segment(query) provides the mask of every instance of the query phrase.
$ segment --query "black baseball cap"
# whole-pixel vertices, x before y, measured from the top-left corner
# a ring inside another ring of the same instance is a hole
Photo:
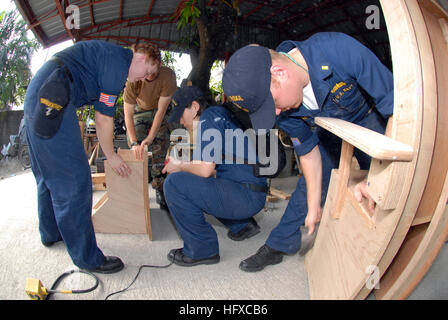
[[[276,121],[275,104],[270,90],[271,80],[271,74],[270,70],[272,63],[271,57],[268,48],[260,46],[248,45],[236,51],[229,60],[224,70],[222,82],[224,93],[231,102],[240,109],[248,113],[254,129],[272,129]]]
[[[170,116],[167,122],[172,122],[179,123],[185,109],[190,103],[202,97],[203,97],[203,93],[198,87],[194,86],[187,86],[177,90],[174,94],[171,101],[173,108]]]

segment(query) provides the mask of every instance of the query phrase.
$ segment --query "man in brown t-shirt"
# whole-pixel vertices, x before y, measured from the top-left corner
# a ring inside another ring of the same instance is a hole
[[[150,171],[152,180],[152,186],[156,191],[156,200],[162,209],[167,209],[163,193],[163,186],[164,178],[161,172],[163,166],[157,165],[163,163],[170,143],[168,124],[165,116],[172,97],[177,88],[175,73],[170,69],[161,65],[161,57],[158,49],[148,44],[139,44],[133,47],[133,52],[144,52],[148,54],[150,62],[157,67],[153,73],[147,74],[144,80],[133,82],[127,81],[123,96],[125,121],[129,146],[133,149],[137,158],[142,159],[145,146],[148,146],[150,151],[152,151],[152,166]]]

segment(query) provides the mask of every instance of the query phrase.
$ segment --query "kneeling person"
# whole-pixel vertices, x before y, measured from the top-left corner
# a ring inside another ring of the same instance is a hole
[[[204,213],[212,214],[229,229],[228,235],[232,240],[239,241],[252,237],[259,232],[259,227],[253,218],[264,206],[266,198],[267,186],[266,178],[254,176],[252,166],[247,164],[236,164],[222,159],[232,159],[239,156],[236,147],[237,143],[232,144],[232,150],[227,150],[233,141],[225,141],[226,130],[237,130],[242,131],[231,118],[230,111],[221,106],[214,106],[204,109],[208,106],[201,91],[195,87],[185,87],[176,91],[173,97],[174,109],[168,121],[180,123],[189,130],[196,130],[197,134],[196,147],[193,154],[193,161],[181,161],[171,157],[162,171],[169,173],[164,183],[164,191],[169,210],[172,215],[179,232],[184,242],[184,248],[170,250],[168,259],[178,265],[187,266],[218,263],[220,259],[217,235],[215,231],[205,218]],[[212,156],[207,157],[202,155],[210,151],[212,146],[216,146]],[[246,138],[244,148],[247,152],[249,146],[249,142]],[[241,133],[236,139],[245,138]],[[214,135],[215,139],[210,139],[210,134]],[[220,139],[215,137],[218,132]]]

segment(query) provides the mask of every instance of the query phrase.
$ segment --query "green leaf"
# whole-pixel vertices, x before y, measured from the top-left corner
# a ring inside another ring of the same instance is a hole
[[[29,83],[31,79],[30,67],[32,54],[41,46],[35,39],[28,39],[27,34],[27,25],[20,17],[17,10],[8,12],[4,11],[0,12],[0,101],[0,110],[7,108],[14,104],[22,103],[24,99],[26,90],[24,89]]]

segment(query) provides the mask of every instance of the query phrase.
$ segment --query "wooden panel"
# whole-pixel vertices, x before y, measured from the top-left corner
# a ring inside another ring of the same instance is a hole
[[[433,92],[438,94],[437,135],[435,139],[434,151],[427,183],[413,223],[415,225],[420,223],[429,222],[425,224],[413,227],[407,236],[398,254],[382,279],[380,289],[375,291],[377,299],[405,299],[412,291],[423,277],[435,259],[448,234],[448,212],[446,208],[446,203],[448,195],[448,164],[446,160],[448,153],[448,143],[446,139],[448,126],[448,54],[448,44],[443,31],[447,24],[447,19],[440,20],[439,15],[425,5],[421,10],[423,14],[430,38],[436,66],[437,82],[437,91],[433,89]],[[419,1],[421,5],[428,1]]]
[[[398,203],[402,195],[403,189],[402,176],[406,173],[407,167],[405,163],[395,163],[391,161],[372,159],[368,177],[367,190],[378,206],[379,206],[384,210],[388,210],[395,209],[398,205]]]
[[[448,236],[448,209],[446,205],[448,194],[448,178],[445,183],[444,194],[440,201],[433,218],[430,223],[423,224],[412,227],[408,233],[405,240],[396,257],[384,276],[381,279],[379,289],[375,290],[375,297],[378,299],[406,299],[415,288],[427,272],[439,253]]]
[[[396,256],[395,255],[394,261],[383,276],[380,281],[379,288],[374,291],[376,299],[380,300],[385,298],[384,294],[385,295],[390,289],[406,267],[414,254],[416,249],[421,242],[426,232],[428,224],[412,227],[409,231],[403,244]]]
[[[423,97],[421,59],[411,17],[405,0],[381,1],[388,28],[391,44],[394,72],[394,113],[390,133],[392,139],[411,147],[415,153],[410,162],[393,162],[390,169],[393,177],[400,178],[401,191],[394,210],[382,210],[378,205],[372,218],[374,225],[369,224],[350,199],[346,198],[340,219],[336,220],[329,216],[328,211],[332,204],[334,190],[329,190],[320,227],[313,250],[307,255],[306,259],[311,297],[315,299],[364,299],[373,288],[366,285],[370,278],[372,267],[378,271],[378,276],[382,275],[389,265],[404,239],[413,219],[423,190],[425,179],[424,170],[419,173],[420,183],[413,184],[416,171],[417,160],[428,163],[427,154],[420,155],[420,146],[423,116]],[[336,175],[333,175],[330,187],[335,188]]]
[[[368,200],[364,196],[361,202],[357,201],[354,195],[354,191],[355,185],[365,179],[367,175],[368,171],[366,170],[352,170],[351,175],[348,186],[347,195],[350,201],[352,206],[356,209],[361,216],[364,217],[369,229],[374,229],[375,223],[376,215],[371,213],[368,206]]]
[[[398,172],[393,175],[396,179],[401,179],[403,184],[411,183],[409,189],[405,186],[396,209],[389,213],[400,217],[391,238],[377,264],[380,274],[383,275],[393,260],[403,242],[415,216],[417,208],[421,199],[426,181],[428,177],[433,149],[436,126],[435,121],[437,113],[437,105],[434,94],[434,61],[427,30],[416,0],[406,0],[402,1],[381,1],[388,25],[389,37],[391,41],[391,46],[398,45],[392,48],[395,87],[394,98],[394,124],[392,130],[392,138],[406,143],[406,136],[413,139],[413,143],[409,143],[417,152],[413,171],[411,166],[404,172]],[[408,35],[412,41],[407,44],[403,37],[404,22],[411,23],[409,27],[413,29]],[[401,6],[400,10],[407,11],[407,19],[397,17],[397,5]],[[364,287],[356,298],[363,299],[368,295],[370,290]],[[409,126],[412,122],[409,118],[405,121],[407,114],[414,112],[413,133]],[[414,68],[415,74],[411,76],[405,68]],[[409,58],[410,53],[418,59],[412,62]],[[395,116],[406,117],[402,119],[395,119]],[[407,111],[401,112],[403,107]],[[409,108],[412,104],[415,108]]]
[[[327,198],[324,209],[323,216],[313,249],[308,254],[306,259],[311,299],[353,299],[363,286],[365,286],[370,277],[369,268],[373,263],[373,259],[381,249],[389,231],[395,224],[394,217],[376,208],[375,215],[376,224],[373,228],[371,223],[364,213],[359,211],[358,206],[353,203],[349,197],[345,197],[342,214],[339,219],[333,219],[330,214],[330,210],[334,203],[335,190],[338,183],[339,175],[337,170],[333,170]],[[354,179],[358,181],[365,176],[365,172],[351,171],[350,180]],[[353,186],[355,181],[350,181],[348,185]]]
[[[118,153],[126,162],[132,171],[131,175],[126,178],[122,178],[115,173],[109,165],[107,159],[104,163],[106,179],[107,192],[103,198],[94,206],[92,219],[94,226],[96,232],[111,233],[147,233],[152,241],[152,234],[149,211],[148,176],[148,161],[147,152],[144,152],[144,160],[136,160],[132,150],[119,150]]]
[[[343,205],[345,200],[348,184],[350,173],[350,169],[352,161],[353,155],[354,146],[342,139],[342,144],[341,153],[338,171],[338,184],[335,190],[335,200],[333,205],[331,214],[334,219],[338,219],[340,217]]]
[[[315,117],[315,123],[321,127],[331,132],[369,155],[373,158],[383,160],[408,161],[412,160],[413,156],[413,148],[410,146],[368,129],[360,126],[340,119],[321,117]]]
[[[438,93],[438,102],[439,106],[437,118],[437,135],[435,139],[435,150],[431,164],[430,174],[425,188],[423,198],[417,210],[414,224],[424,221],[430,221],[438,202],[441,192],[448,167],[447,156],[448,158],[448,144],[445,139],[448,135],[448,47],[442,32],[440,23],[447,25],[445,20],[440,21],[429,13],[426,9],[422,9],[425,15],[426,23],[430,29],[431,42],[434,49],[437,66],[436,70],[437,78],[437,84],[433,87],[439,89],[434,93]]]

